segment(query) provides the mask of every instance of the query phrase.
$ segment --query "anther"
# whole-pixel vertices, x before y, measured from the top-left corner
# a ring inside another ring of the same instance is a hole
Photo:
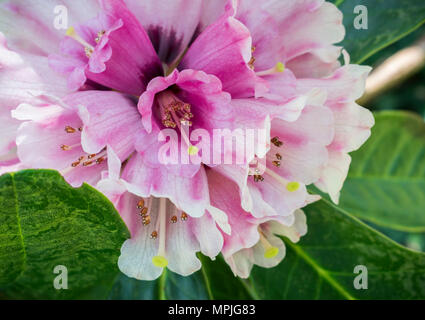
[[[260,182],[264,181],[264,177],[261,175],[254,175],[254,181],[256,182]]]
[[[61,149],[64,151],[68,151],[71,150],[71,147],[67,145],[61,145]]]
[[[103,30],[98,33],[96,39],[95,37],[95,42],[98,43],[99,43],[102,37],[102,36],[107,32]]]
[[[278,153],[277,152],[276,157],[278,160],[282,160],[282,156]]]
[[[178,219],[177,216],[172,216],[171,219],[172,224],[173,223],[177,223]]]
[[[71,164],[71,166],[75,168],[76,167],[79,165],[80,165],[80,161],[78,161]]]
[[[102,164],[105,160],[105,158],[103,157],[99,157],[101,158],[96,159],[96,164],[98,165]]]
[[[153,231],[150,236],[150,238],[154,240],[157,239],[158,235],[157,231]]]
[[[66,132],[69,133],[74,133],[76,132],[76,128],[75,130],[74,128],[70,126],[66,126],[65,129]]]
[[[145,203],[144,199],[142,199],[138,202],[137,207],[139,209],[143,209],[145,204]]]
[[[273,161],[272,163],[274,166],[279,168],[281,165],[280,161]]]
[[[84,168],[85,167],[89,166],[93,164],[93,161],[87,161],[83,163]]]
[[[271,143],[275,145],[277,147],[281,147],[283,144],[282,140],[281,142],[279,138],[280,137],[275,137],[271,139]]]
[[[186,221],[188,219],[188,215],[187,214],[183,212],[181,215],[181,219],[182,221]]]
[[[144,226],[146,226],[150,224],[151,222],[151,217],[149,216],[145,216],[142,218],[142,222]]]

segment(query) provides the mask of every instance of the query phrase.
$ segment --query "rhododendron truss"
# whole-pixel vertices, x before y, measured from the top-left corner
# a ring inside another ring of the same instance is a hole
[[[314,184],[337,202],[350,165],[349,153],[359,148],[369,136],[374,120],[371,113],[354,102],[362,95],[370,68],[349,64],[346,53],[344,65],[340,63],[341,47],[335,45],[344,38],[343,16],[333,4],[320,0],[228,0],[80,0],[66,1],[54,0],[32,1],[14,0],[3,4],[0,13],[0,70],[1,172],[27,168],[57,169],[71,185],[78,187],[84,182],[96,187],[112,200],[131,233],[131,238],[123,244],[118,264],[121,271],[132,278],[152,280],[160,276],[165,268],[182,275],[189,275],[202,268],[197,251],[213,259],[221,252],[236,276],[248,277],[254,264],[265,267],[275,267],[286,255],[281,235],[296,243],[307,231],[306,218],[301,208],[320,198],[308,193],[306,186]],[[263,130],[266,143],[256,139],[238,163],[241,148],[204,147],[199,139],[193,138],[186,129],[199,130],[213,137],[217,130]],[[58,5],[65,5],[70,13],[68,30],[57,30],[44,15]],[[164,132],[171,131],[179,138],[172,141],[182,150],[179,161],[170,164],[163,160]],[[209,161],[218,150],[232,162]]]

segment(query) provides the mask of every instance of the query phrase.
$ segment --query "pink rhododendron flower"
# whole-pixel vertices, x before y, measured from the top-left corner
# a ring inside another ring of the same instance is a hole
[[[49,168],[59,170],[70,184],[78,186],[85,182],[97,187],[113,202],[131,232],[131,238],[123,244],[118,265],[126,275],[143,280],[152,280],[159,277],[165,267],[182,275],[190,275],[202,267],[195,253],[200,252],[213,259],[221,252],[236,276],[248,277],[253,264],[265,267],[275,267],[285,256],[285,246],[279,235],[296,242],[307,232],[306,218],[301,209],[320,198],[308,193],[306,186],[314,184],[337,201],[351,161],[348,153],[360,147],[369,136],[374,121],[370,112],[354,103],[363,93],[368,67],[339,63],[341,48],[334,45],[345,37],[341,14],[334,5],[321,0],[239,0],[110,0],[68,1],[52,0],[27,2],[18,0],[4,4],[0,12],[0,88],[0,120],[2,135],[0,146],[1,172],[29,168]],[[237,138],[252,129],[265,132],[266,144],[257,135],[251,144],[229,149],[194,139],[186,129],[211,137],[219,130],[229,130]],[[57,31],[46,16],[57,5],[65,5],[69,11],[69,29]],[[167,162],[163,154],[166,132],[178,138],[170,140],[181,152],[176,163]]]

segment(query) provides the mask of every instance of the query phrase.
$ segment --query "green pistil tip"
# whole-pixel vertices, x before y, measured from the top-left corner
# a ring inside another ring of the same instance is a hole
[[[286,187],[288,191],[293,192],[297,191],[300,187],[300,184],[297,182],[291,182],[289,183],[288,183]]]
[[[163,268],[167,267],[168,263],[168,261],[165,257],[161,256],[156,256],[152,258],[152,262],[156,267]]]
[[[276,68],[277,72],[281,73],[284,72],[285,68],[284,64],[281,62],[279,62],[276,64]]]
[[[195,146],[191,145],[188,149],[188,154],[192,156],[195,155],[197,155],[199,151],[199,149]]]
[[[274,258],[278,255],[279,251],[279,248],[275,247],[269,247],[271,248],[267,249],[264,255],[265,258],[270,259]]]

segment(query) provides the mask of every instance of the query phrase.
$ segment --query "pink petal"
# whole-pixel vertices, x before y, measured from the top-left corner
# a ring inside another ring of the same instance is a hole
[[[255,96],[256,87],[259,80],[253,71],[249,68],[248,63],[251,57],[252,40],[248,29],[238,21],[232,17],[224,17],[208,27],[195,41],[189,49],[183,59],[179,67],[183,69],[192,69],[201,70],[209,74],[213,74],[219,78],[223,85],[223,90],[229,92],[233,98],[238,98]]]
[[[83,148],[87,153],[92,154],[98,153],[108,145],[110,145],[123,161],[134,151],[135,140],[138,133],[142,131],[141,119],[135,106],[135,102],[128,97],[119,93],[111,91],[85,91],[69,95],[63,100],[69,105],[77,109],[84,124],[82,136],[82,142]]]

